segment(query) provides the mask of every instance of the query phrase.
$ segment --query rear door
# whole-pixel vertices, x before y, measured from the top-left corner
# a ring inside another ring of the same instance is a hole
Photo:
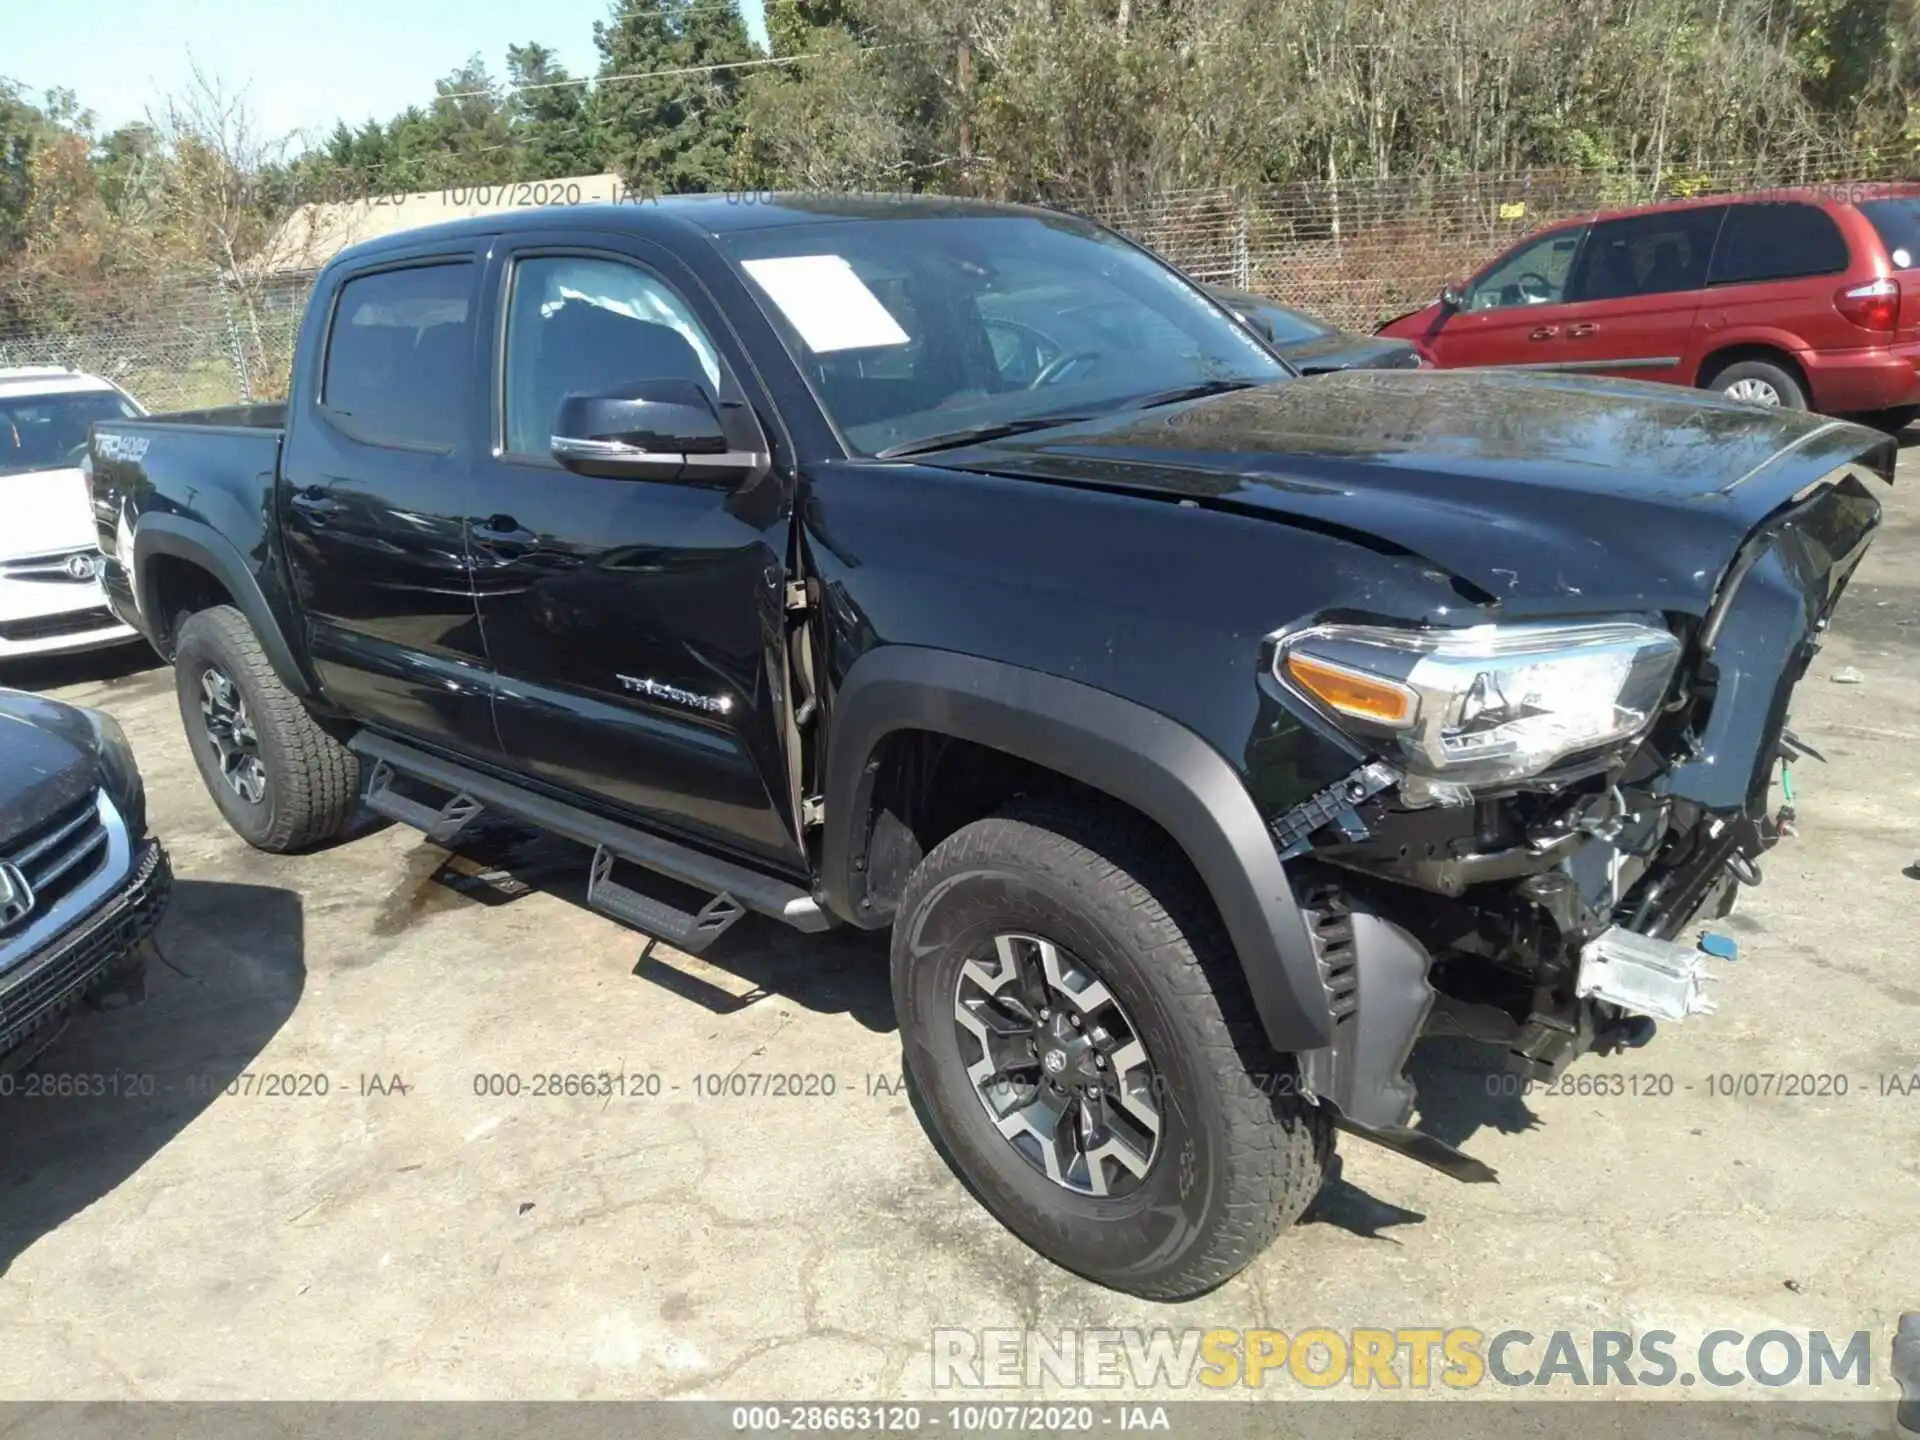
[[[1814,349],[1859,347],[1862,333],[1839,315],[1833,303],[1835,290],[1851,265],[1849,248],[1834,219],[1817,205],[1797,201],[1740,203],[1731,206],[1721,230],[1708,278],[1709,291],[1701,308],[1701,326],[1710,347],[1719,340],[1769,339],[1785,348]]]
[[[1728,206],[1707,206],[1637,215],[1598,222],[1591,229],[1568,288],[1572,306],[1563,331],[1566,342],[1560,368],[1690,384],[1692,372],[1687,363],[1697,314],[1704,296],[1709,261]]]
[[[314,668],[328,696],[361,719],[442,746],[480,755],[497,754],[488,670],[469,577],[463,525],[473,460],[469,400],[480,393],[475,315],[482,262],[471,247],[390,257],[350,275],[332,291],[329,310],[303,358],[308,388],[291,406],[277,497],[291,578],[305,618]]]
[[[1469,366],[1517,366],[1551,368],[1559,363],[1565,348],[1564,328],[1570,315],[1566,288],[1586,233],[1586,226],[1572,226],[1549,232],[1519,245],[1470,283],[1459,309],[1444,313],[1436,325],[1420,338],[1441,368]]]
[[[696,278],[671,254],[636,237],[527,233],[504,242],[488,274],[496,416],[465,507],[479,612],[495,673],[495,709],[501,740],[516,769],[593,801],[632,812],[652,825],[763,862],[803,873],[797,797],[787,764],[791,698],[787,687],[785,590],[790,514],[774,476],[742,495],[730,484],[583,476],[560,467],[549,451],[561,398],[659,378],[689,379],[709,391],[744,450],[769,448],[755,411],[773,417],[731,332]]]

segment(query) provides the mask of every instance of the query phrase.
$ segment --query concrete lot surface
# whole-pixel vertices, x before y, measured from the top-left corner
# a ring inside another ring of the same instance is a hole
[[[117,1079],[119,1095],[0,1100],[0,1396],[104,1398],[577,1397],[857,1398],[931,1395],[936,1328],[1451,1327],[1592,1330],[1875,1332],[1875,1393],[1892,1396],[1884,1342],[1901,1311],[1920,1309],[1920,1095],[1886,1088],[1920,1072],[1920,830],[1920,497],[1897,487],[1883,532],[1795,706],[1794,724],[1830,761],[1798,768],[1802,836],[1776,852],[1730,925],[1743,950],[1716,993],[1721,1007],[1626,1057],[1581,1059],[1571,1077],[1623,1077],[1624,1094],[1503,1095],[1489,1055],[1430,1043],[1415,1057],[1426,1125],[1498,1169],[1499,1184],[1469,1187],[1349,1139],[1342,1169],[1302,1224],[1234,1283],[1187,1306],[1157,1306],[1101,1290],[1047,1264],[995,1225],[941,1162],[904,1094],[880,938],[798,936],[750,918],[696,962],[584,909],[581,853],[551,842],[485,830],[452,856],[402,827],[373,827],[322,854],[282,859],[253,852],[228,831],[202,789],[182,738],[169,671],[125,651],[0,676],[111,711],[132,736],[179,879],[148,1003],[77,1018],[40,1071]],[[535,1096],[539,1075],[624,1074],[624,1097]],[[1747,1074],[1827,1077],[1810,1097],[1743,1093]]]

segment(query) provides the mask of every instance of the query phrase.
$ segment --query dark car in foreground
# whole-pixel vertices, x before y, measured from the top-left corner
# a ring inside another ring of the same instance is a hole
[[[136,997],[142,993],[153,933],[168,899],[170,875],[164,851],[147,832],[144,788],[131,751],[118,725],[105,713],[14,690],[0,689],[0,1075],[19,1069],[47,1047],[78,1002],[116,992]]]
[[[1417,369],[1425,364],[1416,346],[1407,340],[1362,335],[1337,329],[1303,312],[1279,305],[1269,298],[1246,291],[1210,286],[1208,292],[1253,328],[1302,374],[1311,375],[1351,369]]]
[[[1413,341],[1440,367],[1495,366],[1611,375],[1704,388],[1759,405],[1863,416],[1897,430],[1920,412],[1920,187],[1858,186],[1857,198],[1807,191],[1750,199],[1689,201],[1574,219],[1530,236],[1424,309],[1382,325],[1380,333]]]
[[[1894,445],[1871,430],[1621,382],[1366,369],[1301,380],[1240,322],[1145,250],[1073,216],[959,200],[797,199],[745,207],[717,198],[479,218],[347,249],[314,285],[286,406],[96,424],[91,489],[113,604],[173,661],[182,719],[210,793],[237,832],[263,850],[296,851],[338,833],[358,800],[448,843],[489,810],[590,846],[587,903],[687,950],[708,948],[749,910],[801,929],[886,929],[905,1062],[944,1151],[998,1218],[1057,1263],[1143,1296],[1186,1297],[1221,1283],[1302,1212],[1326,1176],[1336,1126],[1472,1180],[1490,1171],[1414,1125],[1408,1051],[1428,1031],[1476,1037],[1536,1078],[1702,1011],[1713,964],[1696,939],[1783,832],[1769,785],[1795,745],[1784,727],[1793,692],[1877,524]]]

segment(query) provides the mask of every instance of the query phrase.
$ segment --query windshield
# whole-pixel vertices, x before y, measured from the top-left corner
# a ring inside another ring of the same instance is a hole
[[[718,239],[758,292],[768,314],[850,448],[864,454],[905,450],[917,442],[1054,418],[1084,417],[1193,389],[1269,383],[1290,373],[1256,339],[1167,267],[1098,228],[1064,216],[972,215],[823,223],[734,233]]]
[[[1903,197],[1862,202],[1858,207],[1873,226],[1887,249],[1891,263],[1896,269],[1910,269],[1920,265],[1920,197]]]
[[[89,425],[94,421],[135,417],[139,412],[118,393],[106,391],[0,396],[0,475],[76,466],[85,447]]]

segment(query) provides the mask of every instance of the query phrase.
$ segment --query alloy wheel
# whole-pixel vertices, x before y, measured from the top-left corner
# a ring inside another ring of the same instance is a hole
[[[1139,1034],[1113,994],[1080,960],[1046,939],[1024,933],[995,936],[991,952],[966,960],[956,982],[953,1011],[969,1081],[994,1127],[1025,1160],[1063,1188],[1094,1197],[1122,1197],[1138,1187],[1158,1155],[1161,1128],[1158,1079]]]
[[[206,732],[224,780],[232,791],[248,804],[259,805],[265,797],[267,775],[258,737],[244,696],[223,669],[209,665],[200,676],[201,699],[200,708],[205,721]]]

